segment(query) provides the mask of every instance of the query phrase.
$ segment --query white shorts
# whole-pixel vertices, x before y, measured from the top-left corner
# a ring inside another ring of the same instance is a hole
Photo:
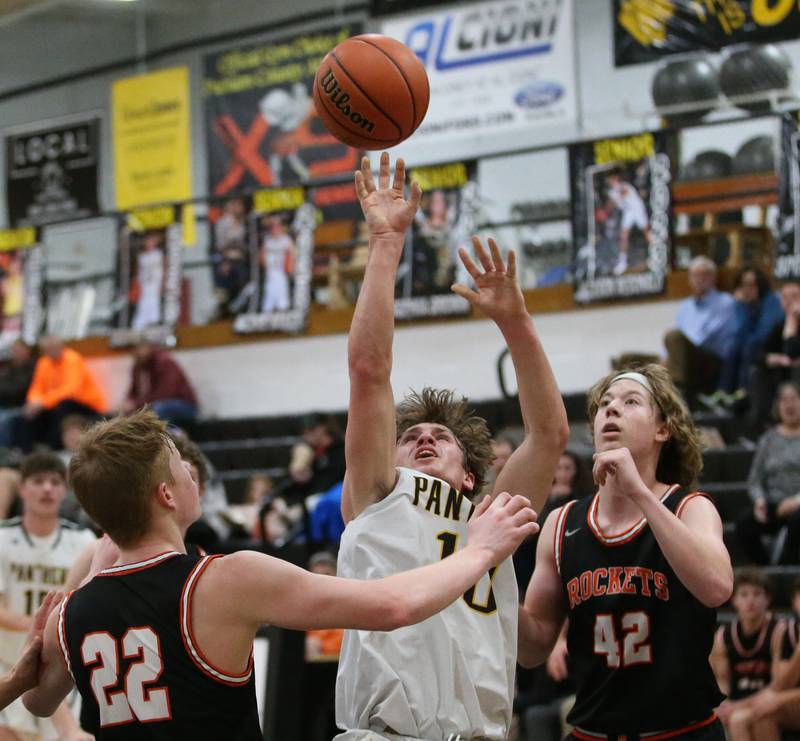
[[[623,231],[630,230],[633,226],[637,226],[643,232],[649,225],[649,220],[646,211],[642,208],[630,208],[623,211],[621,222],[621,227]]]

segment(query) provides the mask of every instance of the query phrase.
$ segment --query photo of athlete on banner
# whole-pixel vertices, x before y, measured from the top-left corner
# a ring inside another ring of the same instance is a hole
[[[117,344],[129,335],[133,342],[142,335],[155,340],[162,334],[170,334],[177,321],[180,310],[181,271],[183,246],[181,225],[176,222],[175,208],[164,207],[131,212],[127,224],[121,231],[117,268],[116,328],[129,331],[116,334]]]
[[[21,338],[28,344],[35,344],[43,319],[44,314],[42,296],[43,268],[42,251],[38,241],[38,231],[32,227],[15,229],[0,230],[0,356],[4,356],[16,340]]]
[[[307,193],[302,187],[274,189],[255,192],[250,203],[241,205],[248,214],[247,234],[248,246],[246,261],[247,282],[240,290],[233,306],[237,311],[233,327],[238,332],[278,331],[295,332],[302,330],[306,322],[311,290],[311,263],[314,243],[313,236],[316,223],[315,208],[306,201]]]
[[[463,246],[470,250],[470,235],[476,230],[479,205],[476,177],[477,167],[475,162],[456,162],[442,165],[412,169],[410,181],[417,180],[422,188],[423,194],[415,219],[409,232],[397,276],[395,314],[397,318],[403,318],[468,313],[469,304],[451,292],[450,287],[454,282],[468,283],[469,279],[458,256],[458,249]]]
[[[670,158],[667,152],[665,135],[648,133],[629,137],[591,142],[573,146],[570,151],[573,197],[573,229],[577,251],[575,255],[575,300],[579,302],[659,293],[664,290],[670,234]]]
[[[774,268],[774,277],[780,280],[795,280],[800,279],[800,208],[800,112],[793,111],[783,113],[781,131],[781,154],[779,168],[779,187],[776,256]]]

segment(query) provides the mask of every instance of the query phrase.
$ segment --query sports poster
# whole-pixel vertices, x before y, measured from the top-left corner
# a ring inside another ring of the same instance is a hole
[[[777,237],[774,276],[780,280],[800,280],[800,225],[797,221],[800,217],[800,111],[785,112],[782,117],[781,138],[782,156],[780,160]]]
[[[32,227],[0,230],[0,353],[6,353],[15,340],[21,338],[30,345],[35,345],[41,329],[44,317],[43,294],[44,261],[38,230]]]
[[[718,50],[726,46],[745,42],[756,43],[796,39],[800,34],[800,7],[795,0],[613,0],[615,65],[620,66],[657,61],[664,56],[696,50]]]
[[[64,119],[45,125],[41,123],[10,130],[6,136],[6,188],[8,220],[12,226],[41,225],[56,222],[87,218],[99,211],[98,191],[99,163],[99,119],[95,117],[81,117],[72,119]]]
[[[180,217],[173,206],[135,210],[128,215],[127,222],[121,227],[116,273],[116,288],[114,306],[114,323],[116,330],[112,332],[112,345],[133,344],[144,336],[153,341],[161,341],[171,335],[180,315],[183,245]]]
[[[307,192],[301,187],[257,191],[247,203],[245,270],[246,282],[229,307],[235,315],[233,326],[234,331],[242,333],[279,331],[284,332],[299,332],[305,327],[311,295],[312,256],[314,244],[315,208],[307,199]]]
[[[430,104],[424,120],[417,131],[396,150],[408,159],[436,160],[438,148],[445,147],[452,157],[471,157],[497,151],[498,146],[513,141],[515,148],[539,145],[542,127],[550,127],[557,132],[578,119],[574,56],[573,0],[554,2],[530,2],[526,0],[494,0],[392,17],[381,24],[381,33],[401,41],[414,51],[424,64],[430,83]]]
[[[343,39],[361,32],[361,24],[348,24],[319,31],[302,33],[211,54],[204,57],[204,96],[210,193],[217,197],[234,197],[267,187],[282,187],[334,179],[344,182],[315,188],[310,197],[326,220],[356,219],[361,215],[351,176],[359,161],[359,153],[336,140],[325,128],[315,111],[311,95],[312,83],[319,64],[327,52]],[[222,215],[220,210],[213,208],[210,217],[213,222]]]
[[[395,311],[396,318],[401,319],[470,313],[469,303],[449,290],[454,282],[469,284],[470,279],[458,256],[458,249],[463,246],[471,251],[470,237],[476,232],[479,209],[479,196],[477,184],[477,164],[474,160],[411,169],[408,181],[418,180],[423,192],[421,203],[407,236],[397,276]]]
[[[664,131],[581,143],[570,147],[570,163],[573,215],[575,301],[581,303],[607,299],[636,297],[661,293],[665,287],[671,231],[671,161],[669,148],[672,141]]]

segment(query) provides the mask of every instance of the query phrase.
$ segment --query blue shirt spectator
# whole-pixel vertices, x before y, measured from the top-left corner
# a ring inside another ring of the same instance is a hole
[[[339,482],[321,495],[310,515],[310,539],[314,542],[328,544],[338,547],[345,526],[341,512],[341,503],[343,482]]]
[[[676,324],[677,328],[694,344],[712,352],[721,358],[727,358],[734,348],[736,336],[736,325],[734,320],[736,302],[732,295],[712,287],[702,294],[693,296],[682,301],[679,307]]]

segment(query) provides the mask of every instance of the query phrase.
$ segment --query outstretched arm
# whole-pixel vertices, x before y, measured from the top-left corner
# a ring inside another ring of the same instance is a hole
[[[473,245],[482,269],[475,264],[464,249],[460,250],[461,259],[476,285],[475,291],[458,284],[452,289],[492,319],[501,331],[511,354],[517,379],[520,404],[526,435],[521,445],[511,456],[496,480],[493,494],[505,491],[526,496],[535,510],[539,510],[551,491],[556,465],[568,438],[569,430],[565,408],[551,368],[527,308],[516,278],[516,260],[514,251],[509,251],[507,266],[494,239],[487,240],[491,255],[487,253],[478,237],[473,237]]]
[[[383,152],[380,162],[379,180],[376,188],[367,156],[362,161],[361,170],[355,173],[356,190],[369,230],[369,254],[363,282],[356,305],[348,339],[348,361],[350,384],[350,396],[345,444],[347,466],[342,497],[342,511],[346,521],[356,516],[368,505],[386,496],[391,490],[395,482],[394,455],[396,438],[394,400],[390,382],[394,325],[394,303],[395,277],[403,249],[405,234],[417,210],[421,193],[418,185],[413,183],[408,201],[404,197],[405,166],[402,158],[397,161],[393,180],[390,185],[389,155]]]

